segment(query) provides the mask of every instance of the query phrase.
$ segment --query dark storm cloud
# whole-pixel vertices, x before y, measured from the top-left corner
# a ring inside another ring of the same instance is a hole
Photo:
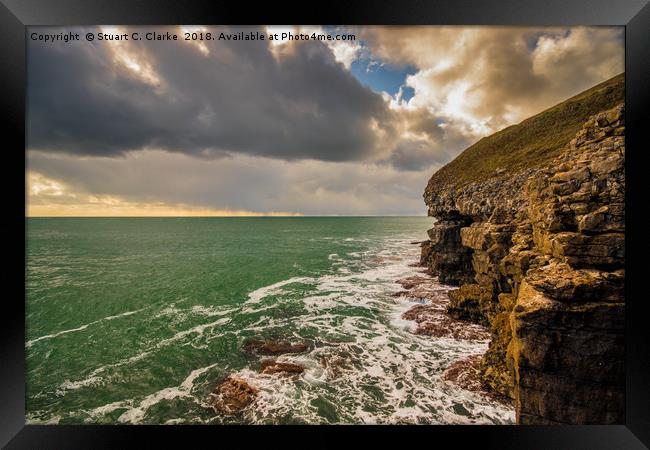
[[[205,43],[210,53],[206,55],[187,42],[144,42],[125,44],[129,55],[161,81],[157,87],[115,62],[115,55],[108,44],[82,42],[46,44],[30,41],[28,56],[28,148],[95,156],[119,156],[129,151],[151,148],[209,157],[240,153],[285,159],[309,158],[333,161],[362,160],[382,151],[386,135],[392,135],[391,114],[381,96],[364,87],[340,64],[336,62],[329,47],[317,42],[303,42],[289,45],[277,59],[270,49],[268,41],[220,41]]]

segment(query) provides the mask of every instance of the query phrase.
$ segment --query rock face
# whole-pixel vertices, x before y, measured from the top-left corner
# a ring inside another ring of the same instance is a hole
[[[432,274],[438,277],[442,283],[453,285],[472,281],[473,275],[471,260],[471,251],[461,244],[460,229],[469,223],[467,219],[453,212],[438,214],[439,220],[432,229],[428,230],[429,242],[422,245],[423,253],[421,260],[427,263]]]
[[[482,381],[499,393],[514,398],[519,424],[608,424],[624,422],[624,247],[625,239],[624,108],[621,104],[592,116],[554,159],[537,166],[520,168],[514,174],[500,168],[492,178],[458,186],[437,184],[435,173],[424,193],[429,214],[438,220],[429,232],[430,241],[422,243],[422,261],[442,283],[460,286],[450,293],[449,316],[491,326],[491,344],[480,365]]]

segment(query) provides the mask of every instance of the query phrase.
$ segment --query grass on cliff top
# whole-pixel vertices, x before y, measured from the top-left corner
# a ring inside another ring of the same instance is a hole
[[[557,156],[565,145],[572,139],[589,117],[597,113],[611,108],[624,101],[624,72],[534,116],[482,139],[469,147],[456,158],[436,172],[429,181],[427,191],[432,192],[451,187],[459,188],[473,182],[485,180],[496,176],[497,169],[505,169],[503,176],[515,173],[523,169],[540,166]]]

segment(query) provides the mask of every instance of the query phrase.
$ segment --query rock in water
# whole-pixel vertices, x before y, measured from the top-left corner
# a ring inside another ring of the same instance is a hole
[[[464,389],[475,392],[483,392],[484,388],[481,380],[480,371],[480,363],[482,359],[482,355],[471,355],[468,357],[453,362],[445,371],[442,376],[443,380],[451,382]]]
[[[304,342],[298,343],[292,343],[288,341],[280,341],[268,340],[253,339],[245,341],[243,348],[246,352],[252,353],[256,353],[264,355],[277,355],[289,353],[301,353],[309,350],[309,344]]]
[[[303,373],[305,369],[301,366],[297,364],[286,362],[279,362],[273,359],[266,359],[261,362],[260,367],[260,373],[267,374],[279,374],[284,375],[295,376]]]
[[[412,276],[397,280],[396,283],[400,284],[404,289],[409,290],[413,288],[422,284],[431,282],[431,279],[428,277],[415,276]]]
[[[475,324],[470,324],[453,318],[446,314],[444,307],[442,309],[439,304],[433,302],[428,304],[420,304],[414,306],[402,314],[402,319],[415,321],[417,325],[415,332],[416,334],[429,336],[469,340],[487,340],[490,336],[488,329],[482,326]]]
[[[258,393],[258,389],[252,386],[241,378],[232,375],[220,383],[210,395],[210,404],[219,412],[223,414],[235,414],[239,412],[254,401]]]

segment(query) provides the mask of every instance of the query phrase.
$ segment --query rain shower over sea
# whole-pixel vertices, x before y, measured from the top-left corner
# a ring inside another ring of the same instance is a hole
[[[419,247],[411,242],[425,239],[431,217],[265,217],[261,218],[31,218],[27,219],[26,338],[27,419],[29,423],[196,424],[321,424],[350,423],[502,424],[515,422],[513,408],[476,391],[466,390],[441,376],[454,361],[485,352],[489,341],[415,335],[413,323],[401,315],[415,304],[413,299],[393,295],[402,289],[395,281],[418,274]],[[277,360],[305,368],[297,377],[260,372],[260,355],[246,350],[246,342],[266,340],[308,343],[308,350],[279,355]],[[222,414],[210,405],[210,394],[220,382],[234,375],[256,389],[256,399],[236,414]]]

